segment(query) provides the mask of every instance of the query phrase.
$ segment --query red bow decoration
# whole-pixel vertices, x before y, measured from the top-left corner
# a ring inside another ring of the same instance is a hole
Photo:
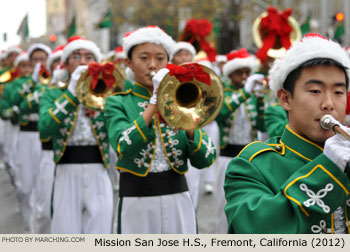
[[[44,65],[40,65],[39,75],[44,76],[42,77],[46,78],[50,77],[50,74]]]
[[[213,24],[207,20],[205,19],[195,20],[197,19],[189,19],[186,23],[186,28],[181,40],[184,40],[192,44],[194,43],[197,38],[202,50],[204,50],[207,54],[209,60],[213,62],[214,61],[217,54],[216,50],[207,42],[205,38],[209,35],[213,28]],[[190,36],[189,38],[186,36]]]
[[[246,49],[247,48],[242,48],[238,50],[235,50],[227,54],[226,55],[228,61],[232,60],[236,58],[246,58],[251,56]]]
[[[19,77],[19,70],[17,66],[15,69],[10,72],[11,74],[11,79],[8,81],[12,81],[18,77]]]
[[[91,118],[95,118],[96,111],[90,109],[86,109],[85,114],[87,117]]]
[[[113,74],[115,67],[113,63],[109,62],[108,62],[103,65],[98,64],[100,63],[92,62],[94,63],[90,63],[88,69],[88,73],[86,76],[86,79],[89,75],[90,76],[92,77],[92,81],[91,86],[93,90],[95,90],[99,77],[100,73],[102,73],[102,77],[104,82],[105,82],[107,89],[110,89],[113,85],[115,83],[115,79]]]
[[[289,49],[291,45],[290,37],[289,36],[292,31],[292,27],[288,22],[288,17],[292,14],[292,9],[288,9],[280,13],[274,7],[270,6],[267,10],[268,15],[261,19],[260,27],[259,30],[261,34],[267,32],[267,36],[263,40],[263,45],[256,54],[259,59],[263,62],[267,59],[267,53],[270,48],[273,48],[277,38],[280,37],[281,44],[285,49]]]
[[[171,76],[175,76],[180,82],[187,82],[191,81],[195,79],[204,83],[210,86],[211,84],[210,79],[210,75],[204,71],[202,66],[197,63],[190,63],[182,66],[175,65],[171,64],[168,64],[167,67],[169,69],[169,73]]]

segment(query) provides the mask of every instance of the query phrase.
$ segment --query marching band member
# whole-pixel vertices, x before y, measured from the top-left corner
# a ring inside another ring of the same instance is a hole
[[[9,95],[9,100],[12,106],[17,106],[18,110],[18,115],[20,127],[18,146],[16,151],[17,155],[18,165],[16,175],[16,187],[17,187],[20,204],[26,227],[33,231],[32,221],[35,196],[34,194],[35,180],[38,170],[39,162],[41,154],[41,145],[37,128],[38,114],[25,111],[21,111],[22,104],[27,102],[25,98],[30,93],[34,91],[36,84],[34,80],[38,80],[39,70],[38,66],[46,64],[47,56],[51,53],[51,49],[47,46],[41,43],[37,43],[31,45],[28,49],[28,54],[31,66],[34,70],[31,77],[18,82],[11,91]]]
[[[132,89],[107,98],[105,114],[108,125],[108,133],[111,145],[118,155],[118,159],[116,168],[120,170],[120,196],[118,202],[117,233],[196,233],[196,222],[195,209],[189,193],[183,173],[187,171],[187,158],[196,167],[201,168],[208,167],[215,159],[215,149],[206,133],[202,130],[187,131],[181,130],[175,131],[160,120],[157,111],[157,93],[159,84],[163,78],[169,71],[166,67],[174,44],[172,38],[159,28],[155,26],[147,26],[126,35],[123,40],[123,47],[128,58],[128,66],[133,70],[135,77],[135,82]],[[152,80],[151,72],[157,72]]]
[[[51,216],[50,212],[51,206],[51,197],[53,182],[55,164],[53,160],[53,154],[51,138],[50,136],[44,135],[39,132],[42,150],[39,162],[38,171],[36,175],[35,188],[35,210],[36,208],[34,219],[35,219],[34,228],[36,233],[49,233],[50,231]],[[53,71],[60,62],[60,58],[63,53],[63,46],[58,46],[48,57],[46,65],[42,70],[41,76],[46,76],[42,79],[38,78],[39,82],[35,86],[33,92],[28,94],[22,102],[20,106],[20,111],[25,114],[39,113],[39,99],[50,86],[49,81]],[[41,83],[42,80],[45,83]]]
[[[224,65],[223,70],[224,75],[231,80],[231,83],[225,85],[224,103],[221,111],[216,120],[217,120],[220,130],[220,140],[221,149],[219,161],[219,173],[217,181],[218,218],[216,233],[227,233],[227,221],[224,212],[225,200],[223,188],[225,173],[228,164],[233,157],[237,155],[244,146],[249,143],[256,140],[257,136],[257,130],[264,131],[263,116],[263,112],[264,106],[263,95],[258,94],[262,86],[255,82],[262,80],[263,76],[258,74],[250,76],[254,71],[256,67],[256,61],[255,57],[248,53],[246,49],[244,48],[227,54],[228,62]]]
[[[13,179],[17,179],[15,177],[16,172],[18,172],[18,158],[17,147],[19,131],[20,131],[18,123],[18,106],[11,105],[11,101],[9,100],[10,94],[14,88],[18,85],[29,80],[33,69],[30,63],[29,58],[27,52],[23,52],[15,59],[14,65],[17,69],[18,73],[18,78],[14,81],[7,83],[4,87],[2,97],[0,100],[0,108],[1,116],[4,120],[4,136],[3,140],[4,146],[4,161],[8,168]]]
[[[93,42],[77,36],[70,38],[64,48],[61,58],[64,68],[69,74],[70,78],[68,86],[49,89],[40,97],[40,112],[39,130],[41,134],[51,136],[54,150],[54,160],[56,164],[52,204],[53,212],[51,226],[51,233],[111,233],[113,205],[112,187],[106,169],[109,163],[108,152],[109,148],[105,119],[101,111],[88,111],[78,100],[76,96],[76,84],[82,72],[87,69],[87,65],[92,62],[100,61],[101,57],[100,50]]]
[[[189,42],[179,41],[181,42],[177,42],[174,47],[170,56],[170,60],[173,64],[178,65],[185,63],[193,62],[194,58],[196,54],[196,50],[193,46],[192,44],[188,43]]]
[[[333,131],[321,128],[320,120],[323,115],[329,114],[339,121],[340,127],[349,133],[349,130],[340,124],[344,122],[348,86],[350,61],[348,56],[339,44],[324,38],[317,34],[310,34],[294,44],[286,53],[284,57],[275,61],[270,72],[270,87],[278,98],[281,106],[287,111],[289,122],[282,136],[269,139],[265,142],[254,142],[246,146],[229,164],[226,174],[224,187],[227,201],[225,209],[229,226],[228,233],[349,233],[349,209],[350,205],[349,196],[350,184],[349,180],[350,142],[339,134],[334,135]]]

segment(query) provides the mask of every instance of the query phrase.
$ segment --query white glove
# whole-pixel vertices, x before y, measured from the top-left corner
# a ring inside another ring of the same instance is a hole
[[[39,81],[39,74],[41,66],[41,64],[39,61],[35,66],[32,74],[32,78],[34,81],[34,82],[38,83]]]
[[[164,69],[160,69],[157,73],[152,79],[153,83],[153,94],[151,98],[150,99],[150,104],[156,105],[157,103],[157,94],[160,82],[162,81],[165,76],[169,71],[167,68],[162,68]]]
[[[79,79],[83,71],[84,71],[89,67],[86,65],[80,65],[82,66],[78,66],[71,75],[71,78],[68,85],[68,90],[72,95],[76,96],[76,88],[77,82]]]
[[[350,141],[346,139],[340,134],[336,133],[336,135],[327,139],[325,143],[324,150],[323,152],[325,156],[327,156],[332,162],[336,164],[341,171],[344,172],[346,165],[349,163],[350,159]],[[339,124],[341,128],[347,132],[348,133],[350,133],[350,129],[343,126],[343,125]]]
[[[260,74],[254,74],[250,76],[249,76],[246,81],[244,87],[247,93],[251,94],[253,90],[256,86],[263,86],[261,85],[256,84],[256,81],[262,81],[265,77],[264,75]]]

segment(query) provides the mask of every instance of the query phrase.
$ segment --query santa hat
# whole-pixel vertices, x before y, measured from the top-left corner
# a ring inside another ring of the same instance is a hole
[[[15,52],[16,53],[20,54],[22,51],[23,50],[19,47],[12,47],[8,49],[5,53],[5,58],[7,58],[10,54]]]
[[[194,58],[196,54],[196,50],[193,45],[187,42],[181,41],[179,42],[177,42],[174,47],[171,56],[171,60],[173,59],[174,55],[176,55],[179,51],[183,50],[187,50],[191,53],[193,58]]]
[[[16,58],[14,64],[15,67],[18,67],[19,64],[24,61],[29,61],[29,57],[28,53],[24,51],[25,52],[21,52]]]
[[[227,56],[225,55],[216,55],[215,60],[217,63],[226,62],[227,62]]]
[[[275,95],[277,95],[277,91],[282,88],[285,81],[287,77],[292,71],[296,69],[302,64],[312,59],[320,58],[324,58],[331,59],[337,62],[348,69],[346,71],[349,77],[350,59],[346,51],[337,43],[333,41],[327,39],[323,37],[318,34],[307,34],[302,40],[295,43],[286,53],[283,58],[276,59],[272,67],[269,72],[269,84],[271,89]]]
[[[175,41],[167,34],[161,29],[157,26],[148,26],[146,27],[140,28],[131,33],[127,33],[123,39],[123,46],[125,54],[128,55],[130,49],[134,46],[145,43],[153,43],[159,45],[161,45],[166,51],[169,56],[170,56],[173,49],[175,45]]]
[[[252,74],[254,72],[256,68],[257,62],[256,58],[252,55],[248,53],[248,51],[244,48],[238,50],[232,51],[228,54],[226,54],[227,59],[228,61],[223,67],[223,72],[224,76],[228,78],[231,73],[239,69],[244,68],[249,68]]]
[[[31,56],[31,54],[36,50],[41,50],[48,54],[49,55],[51,54],[51,50],[47,45],[40,43],[34,43],[36,44],[32,44],[28,49],[28,54],[30,58]]]
[[[55,60],[60,59],[63,54],[64,45],[60,45],[62,46],[59,46],[53,50],[51,54],[49,56],[47,62],[47,70],[48,68],[50,72],[50,70],[52,65]]]
[[[94,56],[97,62],[101,62],[102,56],[100,50],[96,45],[95,43],[84,38],[79,36],[76,36],[69,38],[64,48],[63,53],[61,57],[61,62],[66,62],[67,58],[76,50],[83,49],[90,51]]]
[[[119,46],[114,49],[115,57],[117,59],[126,59],[127,57],[124,51],[122,46]]]

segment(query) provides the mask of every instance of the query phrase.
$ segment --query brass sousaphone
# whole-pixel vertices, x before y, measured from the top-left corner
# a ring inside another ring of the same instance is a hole
[[[159,86],[157,96],[158,109],[160,114],[167,123],[168,125],[177,129],[192,130],[204,127],[206,125],[216,118],[222,107],[224,95],[223,86],[220,79],[215,72],[206,66],[200,65],[203,69],[210,77],[210,85],[197,80],[195,77],[192,81],[181,82],[174,76],[172,76],[168,73],[163,79]]]
[[[97,74],[93,77],[91,74],[91,69],[92,64],[90,64],[88,69],[82,73],[77,83],[76,91],[78,100],[86,107],[93,110],[104,110],[104,107],[106,98],[114,93],[123,91],[124,81],[126,79],[125,74],[121,67],[110,62],[105,64],[101,65],[97,63],[92,63],[100,69],[100,71],[94,73]],[[104,79],[113,77],[114,77],[113,85],[109,89]],[[93,78],[98,78],[95,88],[92,87]],[[104,70],[107,64],[109,64],[108,67],[109,68],[108,72]]]
[[[265,38],[266,34],[263,34],[260,29],[261,19],[265,17],[269,14],[267,12],[263,12],[258,18],[256,18],[253,24],[252,29],[254,43],[256,44],[257,48],[261,48],[263,45],[263,41]],[[293,30],[290,34],[290,41],[292,45],[295,42],[300,40],[302,36],[300,28],[296,20],[291,16],[288,17],[288,22],[291,26]],[[272,58],[279,58],[285,54],[286,50],[281,44],[281,40],[277,39],[273,47],[268,50],[267,55]]]

